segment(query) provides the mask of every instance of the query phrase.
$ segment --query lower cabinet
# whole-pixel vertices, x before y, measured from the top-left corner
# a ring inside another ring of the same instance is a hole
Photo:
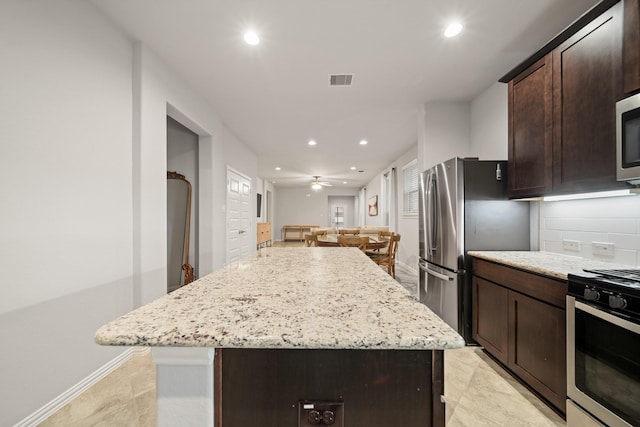
[[[473,287],[472,293],[473,297],[473,338],[495,357],[504,364],[508,364],[508,333],[509,323],[508,315],[509,293],[508,289],[474,276],[472,281]]]
[[[473,338],[514,374],[558,409],[564,413],[566,406],[566,342],[564,297],[567,290],[566,282],[545,277],[497,264],[475,259],[472,284],[473,302]]]

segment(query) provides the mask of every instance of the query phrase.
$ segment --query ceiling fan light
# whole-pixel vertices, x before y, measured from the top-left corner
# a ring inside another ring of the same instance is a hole
[[[314,182],[311,187],[312,189],[317,191],[321,189],[322,187],[318,182]]]

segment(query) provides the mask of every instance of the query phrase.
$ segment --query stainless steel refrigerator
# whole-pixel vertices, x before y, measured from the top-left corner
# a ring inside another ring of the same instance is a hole
[[[524,201],[508,201],[507,196],[507,161],[482,161],[475,159],[453,158],[421,173],[419,198],[420,268],[419,292],[421,301],[458,332],[469,343],[473,342],[472,335],[471,261],[466,253],[471,250],[530,250],[529,203]]]

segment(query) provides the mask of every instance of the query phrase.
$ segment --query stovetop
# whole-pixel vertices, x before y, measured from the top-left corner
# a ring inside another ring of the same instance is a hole
[[[584,269],[585,272],[596,274],[610,278],[623,279],[626,283],[626,281],[637,282],[640,286],[640,269]]]

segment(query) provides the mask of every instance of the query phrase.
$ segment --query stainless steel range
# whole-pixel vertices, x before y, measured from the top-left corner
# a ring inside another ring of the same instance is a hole
[[[587,270],[580,275],[569,274],[569,288],[567,300],[567,425],[571,427],[589,425],[640,426],[640,269],[623,270]]]

